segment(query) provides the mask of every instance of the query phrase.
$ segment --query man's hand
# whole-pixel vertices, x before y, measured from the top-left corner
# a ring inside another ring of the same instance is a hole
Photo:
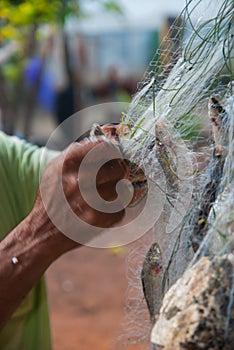
[[[34,207],[30,213],[0,244],[0,307],[1,311],[0,328],[5,324],[25,296],[37,282],[51,263],[63,253],[80,245],[65,236],[58,226],[54,224],[51,214],[56,213],[63,223],[64,227],[69,226],[69,212],[72,211],[81,221],[100,228],[108,227],[119,221],[124,215],[123,208],[114,213],[103,212],[92,208],[92,188],[90,189],[89,182],[97,163],[104,164],[97,173],[96,180],[96,190],[105,201],[112,201],[117,198],[116,185],[121,178],[126,178],[126,165],[121,159],[116,159],[116,146],[102,140],[95,139],[91,141],[85,141],[79,144],[73,144],[49,164],[43,174]],[[63,194],[63,201],[57,201],[58,190],[61,186]],[[81,192],[80,183],[84,184],[85,191]],[[76,230],[82,230],[82,225],[77,225]],[[80,172],[81,165],[86,162],[82,172]],[[90,152],[92,157],[86,158]],[[48,216],[48,209],[52,210]],[[89,232],[83,232],[84,236]],[[70,210],[66,211],[67,205]],[[89,200],[87,204],[86,195]],[[94,152],[97,147],[98,152]]]
[[[70,146],[59,156],[50,163],[46,169],[42,177],[35,204],[30,216],[35,225],[40,229],[41,225],[58,237],[61,233],[69,236],[69,230],[73,228],[78,232],[86,229],[82,228],[82,222],[86,223],[96,228],[106,228],[111,226],[122,219],[124,215],[124,211],[119,204],[120,210],[116,212],[105,212],[105,208],[102,210],[95,209],[95,202],[97,195],[102,200],[111,202],[117,199],[116,187],[117,183],[122,179],[127,177],[127,170],[126,165],[123,160],[115,158],[120,155],[116,146],[101,139],[97,139],[93,141],[84,141],[80,143],[75,143]],[[70,249],[78,245],[64,237],[63,249]],[[78,217],[74,224],[71,216],[74,212]],[[85,230],[90,230],[90,226]],[[85,235],[86,232],[79,233]],[[96,170],[97,176],[94,175]]]

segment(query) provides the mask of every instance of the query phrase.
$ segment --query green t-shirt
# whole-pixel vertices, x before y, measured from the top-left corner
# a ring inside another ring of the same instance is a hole
[[[39,182],[41,157],[43,149],[31,145],[15,137],[9,137],[0,131],[0,199],[1,203],[0,208],[0,240],[2,240],[18,223],[24,219],[31,210],[35,199],[36,192]],[[50,330],[45,281],[44,276],[40,281],[27,296],[13,315],[11,319],[0,333],[0,350],[51,350],[51,344]],[[56,154],[53,152],[46,152],[46,157],[43,157],[43,167]]]

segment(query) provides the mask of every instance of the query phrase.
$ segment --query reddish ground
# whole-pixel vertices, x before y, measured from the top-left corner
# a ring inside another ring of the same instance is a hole
[[[84,247],[67,254],[54,263],[47,273],[47,278],[54,350],[108,350],[114,348],[113,343],[121,333],[121,324],[124,319],[124,305],[127,282],[125,276],[125,254],[117,255],[110,250]]]

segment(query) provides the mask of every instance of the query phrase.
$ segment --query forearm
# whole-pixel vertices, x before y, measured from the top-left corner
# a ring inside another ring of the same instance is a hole
[[[19,224],[0,244],[0,325],[0,329],[4,326],[23,299],[31,289],[39,280],[50,264],[66,251],[72,249],[72,241],[69,246],[64,244],[62,235],[57,233],[53,233],[53,227],[49,225],[42,227],[34,223],[34,219],[29,216]]]

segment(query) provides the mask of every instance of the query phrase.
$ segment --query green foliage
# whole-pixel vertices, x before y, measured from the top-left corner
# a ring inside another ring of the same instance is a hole
[[[75,0],[53,0],[53,1],[55,4],[54,17],[54,21],[59,25],[60,25],[64,26],[65,24],[66,19],[72,16],[79,17],[82,15],[82,12],[79,1]]]
[[[82,1],[74,0],[0,0],[0,40],[11,39],[15,39],[17,40],[24,36],[24,29],[33,25],[38,26],[44,24],[55,24],[64,27],[66,20],[70,17],[81,17],[85,14],[82,8]],[[123,13],[122,9],[116,1],[111,1],[103,0],[99,2],[103,7],[105,11],[111,11],[119,14]]]
[[[82,10],[81,1],[75,0],[1,0],[0,5],[0,26],[2,38],[13,38],[16,34],[16,29],[17,29],[34,24],[55,23],[64,26],[66,19],[71,16],[80,17],[84,14]],[[123,14],[121,6],[115,1],[102,0],[100,3],[106,11],[112,11],[116,13]]]
[[[107,11],[111,11],[117,13],[121,15],[123,15],[123,10],[119,4],[115,1],[105,1],[103,4],[104,9]]]
[[[3,73],[6,80],[6,81],[15,83],[16,82],[17,82],[20,76],[21,72],[24,67],[25,66],[21,63],[22,64],[15,64],[15,62],[9,62],[3,66]]]

